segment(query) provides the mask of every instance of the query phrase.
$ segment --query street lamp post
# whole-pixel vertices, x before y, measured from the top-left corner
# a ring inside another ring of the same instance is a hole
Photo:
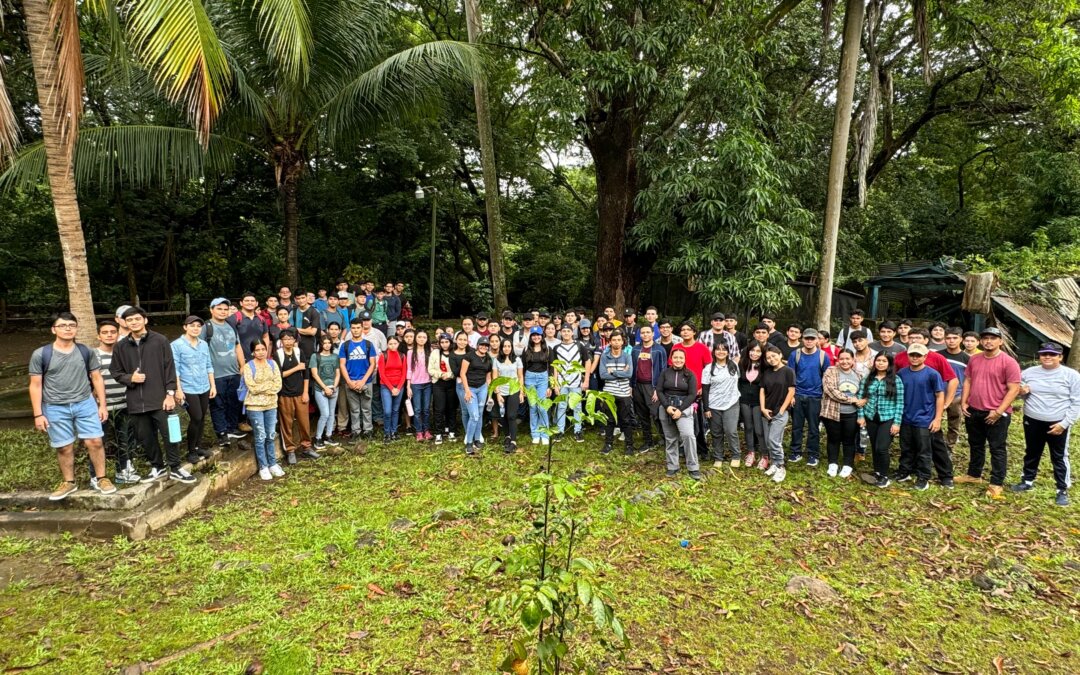
[[[422,201],[426,195],[425,190],[430,191],[432,195],[431,208],[431,242],[430,259],[429,282],[429,310],[428,315],[430,319],[434,319],[434,287],[435,265],[436,231],[437,203],[438,191],[435,187],[429,186],[418,186],[414,193],[415,198]]]

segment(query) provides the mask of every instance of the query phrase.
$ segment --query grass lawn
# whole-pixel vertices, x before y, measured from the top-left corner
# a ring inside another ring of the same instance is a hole
[[[608,654],[584,637],[573,644],[574,653],[608,672],[937,672],[941,673],[1080,672],[1080,507],[1056,509],[1047,462],[1034,492],[991,504],[976,487],[878,490],[857,480],[827,479],[823,470],[796,464],[779,487],[753,469],[717,469],[701,484],[664,478],[659,454],[601,457],[595,433],[586,444],[558,444],[554,471],[564,476],[585,468],[593,528],[580,553],[609,567],[607,578],[632,645],[625,655]],[[401,442],[303,464],[278,482],[249,481],[229,496],[149,541],[97,543],[0,539],[0,669],[55,673],[97,673],[156,659],[243,628],[244,634],[171,662],[160,673],[241,673],[256,660],[270,673],[491,673],[518,626],[486,612],[484,603],[511,579],[473,580],[466,572],[478,557],[499,555],[506,534],[520,535],[532,526],[523,480],[540,467],[540,445],[510,456],[490,450],[480,459],[465,458],[459,445],[434,447]],[[839,593],[839,603],[821,604],[783,590],[793,574],[824,579]],[[1009,480],[1019,477],[1020,425],[1014,423]],[[982,572],[998,583],[995,590],[981,590],[971,579]],[[651,500],[632,504],[629,498],[661,485],[665,489]],[[416,525],[398,533],[387,526],[401,517]],[[460,517],[436,523],[431,516],[441,508]],[[3,433],[0,448],[14,438]]]

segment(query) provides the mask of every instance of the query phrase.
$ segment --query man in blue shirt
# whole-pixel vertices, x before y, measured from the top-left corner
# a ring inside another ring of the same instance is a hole
[[[822,375],[831,364],[830,356],[818,348],[818,333],[814,328],[807,328],[801,335],[802,345],[800,349],[792,352],[788,358],[787,365],[795,372],[796,380],[795,402],[792,408],[792,426],[791,455],[788,461],[794,463],[802,460],[803,427],[806,426],[806,436],[807,466],[817,467],[820,447],[819,422],[822,394]]]
[[[359,440],[362,435],[367,436],[373,434],[372,410],[373,378],[377,363],[378,353],[371,341],[363,338],[363,320],[359,317],[354,317],[350,323],[351,338],[343,341],[339,353],[339,361],[348,403],[352,432],[352,440]]]
[[[932,460],[932,435],[940,430],[944,404],[945,384],[937,371],[924,365],[929,350],[925,344],[913,343],[906,349],[910,365],[897,373],[904,385],[904,408],[900,431],[900,453],[899,468],[895,480],[899,482],[910,480],[913,472],[916,476],[915,489],[926,491],[931,474]],[[952,487],[950,478],[947,484],[944,480],[942,487]]]

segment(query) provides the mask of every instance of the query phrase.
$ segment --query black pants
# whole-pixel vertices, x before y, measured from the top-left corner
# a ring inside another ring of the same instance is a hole
[[[967,475],[977,478],[981,478],[985,462],[987,445],[989,445],[991,463],[990,484],[1000,486],[1004,485],[1007,466],[1007,435],[1012,415],[1007,414],[998,419],[993,425],[985,422],[990,411],[971,409],[965,423],[970,449],[970,460]]]
[[[437,380],[433,382],[432,393],[432,423],[431,427],[435,433],[440,435],[450,432],[455,426],[455,415],[458,406],[458,402],[454,380]]]
[[[159,442],[159,435],[166,440],[165,445],[167,463],[170,468],[179,469],[181,462],[177,443],[168,442],[168,412],[162,409],[154,411],[129,414],[131,418],[139,444],[144,448],[147,460],[154,469],[163,469],[166,463],[163,459],[161,446]]]
[[[1025,415],[1022,420],[1026,446],[1024,459],[1023,480],[1028,483],[1034,483],[1044,448],[1049,445],[1050,457],[1056,486],[1059,491],[1067,490],[1071,483],[1070,467],[1068,454],[1069,430],[1059,435],[1051,435],[1047,432],[1056,423],[1036,420]]]
[[[134,459],[138,444],[135,434],[134,427],[125,407],[109,412],[109,417],[103,425],[103,440],[106,456],[115,456],[115,465],[117,474],[125,469],[128,461]],[[91,478],[96,478],[93,465],[88,463],[88,470]]]
[[[892,421],[883,422],[876,420],[866,420],[866,426],[872,451],[874,470],[879,477],[889,476],[891,443],[893,437],[891,433]]]
[[[209,392],[198,394],[185,394],[186,408],[190,419],[187,432],[187,448],[189,453],[195,451],[200,445],[204,431],[206,417],[209,411]]]
[[[932,450],[931,434],[929,428],[917,427],[912,425],[902,424],[900,430],[900,456],[898,472],[898,477],[908,476],[914,474],[921,480],[927,481],[931,478]]]
[[[696,408],[694,411],[694,418],[695,434],[698,456],[700,458],[707,458],[709,455],[709,447],[706,438],[706,431],[708,428],[708,423],[704,416],[705,407],[705,403],[701,400],[699,391]]]
[[[654,388],[650,383],[636,383],[632,390],[632,397],[634,412],[638,427],[642,430],[644,443],[648,445],[653,443],[653,425],[659,425],[659,401],[654,403],[652,399]],[[662,430],[657,433],[662,437]],[[624,429],[624,433],[629,430]]]
[[[632,428],[633,411],[632,398],[615,396],[614,401],[616,416],[610,416],[610,410],[604,410],[608,417],[605,431],[605,445],[613,444],[615,426],[619,426],[623,432],[626,446],[628,450],[633,448],[633,435]]]
[[[518,413],[520,401],[520,393],[513,393],[504,397],[503,406],[498,406],[491,412],[498,415],[493,418],[505,425],[508,438],[511,442],[517,443]]]
[[[932,459],[933,465],[939,479],[944,482],[952,480],[954,472],[950,449],[947,444],[944,430],[940,429],[931,434],[931,443]]]
[[[854,467],[854,457],[858,443],[858,436],[857,413],[841,414],[839,420],[834,420],[823,418],[827,434],[827,455],[829,464],[838,464],[841,446],[843,447],[843,466]]]

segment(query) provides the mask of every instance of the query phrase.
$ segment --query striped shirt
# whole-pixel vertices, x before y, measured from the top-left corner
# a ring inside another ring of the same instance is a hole
[[[106,409],[111,412],[126,408],[126,386],[121,383],[117,382],[111,373],[111,363],[113,355],[111,351],[107,352],[97,347],[95,350],[98,356],[101,366],[100,372],[104,380],[105,387]]]
[[[587,353],[578,342],[573,342],[566,344],[561,342],[554,347],[555,358],[570,363],[574,363],[583,364]],[[582,373],[567,373],[564,375],[561,371],[558,375],[558,383],[560,387],[564,386],[572,388],[580,387],[582,382]]]

